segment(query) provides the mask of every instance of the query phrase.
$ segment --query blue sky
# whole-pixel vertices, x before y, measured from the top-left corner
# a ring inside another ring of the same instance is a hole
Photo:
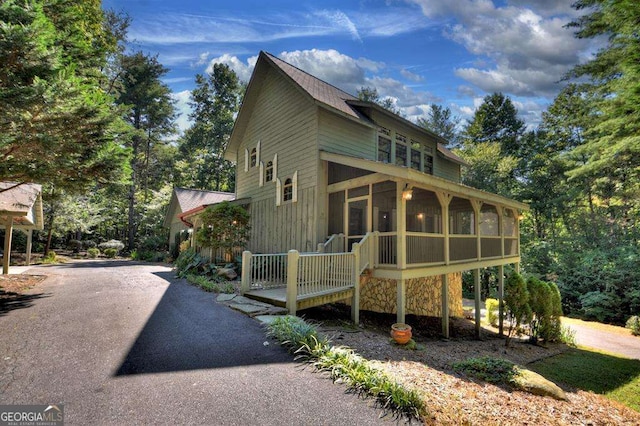
[[[181,128],[187,126],[188,99],[196,74],[206,72],[214,63],[223,62],[232,67],[242,80],[248,80],[260,49],[269,52],[353,94],[362,86],[375,87],[383,97],[391,97],[406,117],[413,120],[427,114],[431,103],[447,106],[463,120],[469,119],[486,94],[498,91],[508,94],[529,126],[536,126],[541,114],[562,87],[561,78],[575,64],[586,60],[598,47],[594,41],[575,39],[572,30],[563,27],[579,14],[570,7],[573,0],[377,0],[344,1],[237,0],[233,1],[173,0],[103,0],[103,7],[126,12],[133,18],[129,33],[129,49],[159,55],[159,61],[170,69],[165,81],[173,91],[179,109],[183,114],[179,121]]]

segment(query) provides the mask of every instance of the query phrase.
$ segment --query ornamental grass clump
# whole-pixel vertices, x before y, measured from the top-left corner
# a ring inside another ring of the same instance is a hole
[[[349,348],[331,346],[327,339],[318,335],[317,329],[300,318],[292,316],[284,316],[275,319],[268,327],[267,334],[276,339],[284,346],[297,355],[295,359],[304,361],[311,365],[317,370],[327,372],[334,382],[344,383],[350,390],[362,396],[373,396],[384,411],[391,411],[397,419],[405,415],[408,419],[419,418],[425,414],[425,406],[423,401],[416,391],[407,389],[401,385],[391,380],[385,373],[371,365],[369,361],[359,355]]]

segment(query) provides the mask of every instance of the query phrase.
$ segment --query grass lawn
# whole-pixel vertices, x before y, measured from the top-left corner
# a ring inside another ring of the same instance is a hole
[[[605,395],[607,397],[640,412],[640,360],[630,359],[607,353],[584,348],[570,349],[565,353],[536,362],[527,366],[557,384]]]

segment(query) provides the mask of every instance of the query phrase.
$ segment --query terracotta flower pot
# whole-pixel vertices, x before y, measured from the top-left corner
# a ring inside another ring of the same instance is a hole
[[[395,342],[401,345],[407,344],[411,340],[412,334],[412,329],[409,325],[402,323],[396,323],[391,326],[391,336]]]

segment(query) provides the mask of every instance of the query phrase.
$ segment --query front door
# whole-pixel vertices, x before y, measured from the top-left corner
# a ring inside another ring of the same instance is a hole
[[[370,226],[369,213],[369,206],[368,197],[352,200],[348,200],[346,204],[347,211],[345,215],[347,223],[345,227],[347,232],[346,235],[347,251],[351,251],[352,243],[359,242],[369,230]]]

